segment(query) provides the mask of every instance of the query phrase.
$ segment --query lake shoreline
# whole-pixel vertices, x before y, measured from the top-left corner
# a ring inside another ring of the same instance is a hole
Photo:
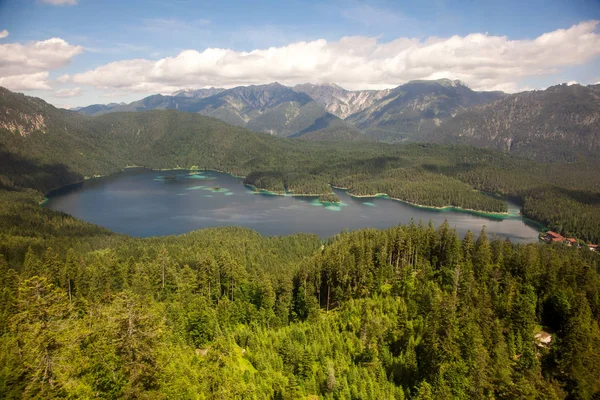
[[[519,215],[512,215],[508,212],[498,212],[479,210],[465,208],[457,206],[436,206],[424,205],[412,202],[398,198],[392,197],[385,193],[379,193],[372,195],[359,195],[351,193],[348,188],[340,187],[331,185],[331,187],[336,189],[343,190],[351,197],[360,198],[385,198],[397,201],[408,204],[415,207],[427,209],[438,210],[451,210],[473,213],[506,217],[517,216]]]
[[[276,192],[265,189],[258,188],[252,184],[244,183],[242,184],[249,188],[253,189],[255,194],[262,194],[278,196],[289,197],[318,197],[323,194],[299,194],[292,192]],[[235,175],[230,174],[228,175],[236,177]]]
[[[470,209],[452,205],[446,206],[437,206],[423,205],[398,198],[392,197],[385,193],[379,193],[371,195],[359,195],[349,192],[349,188],[347,188],[330,185],[333,189],[343,190],[349,197],[360,198],[386,198],[392,200],[401,202],[419,208],[444,211],[445,210],[464,212],[472,213],[480,215],[489,215],[502,217],[521,216],[518,214],[511,214],[508,212],[498,212]],[[261,194],[294,197],[320,197],[322,194],[300,194],[291,192],[281,193],[258,188],[250,184],[244,183],[244,185],[254,190],[256,194]],[[232,173],[228,175],[235,176]],[[321,202],[325,204],[330,202]],[[334,205],[338,203],[330,203]]]
[[[351,197],[358,198],[385,198],[407,204],[418,208],[442,211],[455,211],[469,213],[477,215],[490,216],[503,218],[508,218],[518,216],[526,218],[523,214],[511,214],[508,212],[497,212],[471,209],[455,206],[432,206],[415,203],[398,198],[392,197],[385,193],[379,193],[371,195],[359,195],[351,193],[348,188],[333,185],[329,185],[334,189],[342,190]],[[244,179],[246,176],[237,175],[230,172],[211,168],[184,168],[180,167],[170,168],[152,168],[141,166],[129,165],[124,167],[119,171],[114,173],[99,175],[85,176],[82,180],[58,187],[50,190],[44,194],[44,199],[38,204],[43,205],[48,201],[48,195],[55,191],[69,186],[83,183],[87,180],[111,176],[123,172],[128,169],[143,169],[156,172],[173,171],[188,171],[192,172],[209,171],[226,174],[235,178]],[[310,193],[276,192],[258,188],[251,184],[243,183],[243,185],[253,189],[256,194],[296,197],[318,197],[323,194]],[[543,226],[544,225],[534,220],[530,220],[534,222]]]
[[[442,207],[418,207],[408,202],[390,197],[383,193],[368,195],[354,195],[332,184],[331,190],[341,199],[340,204],[319,200],[320,193],[293,193],[289,191],[272,192],[243,183],[236,175],[213,170],[195,170],[186,169],[157,171],[152,169],[128,169],[122,174],[117,173],[85,184],[78,184],[50,193],[48,203],[40,206],[68,213],[89,222],[105,226],[116,232],[138,237],[176,235],[199,229],[221,226],[244,226],[269,236],[284,236],[299,232],[316,233],[324,240],[346,229],[378,228],[383,229],[396,223],[407,224],[411,220],[432,220],[437,225],[448,219],[463,234],[468,230],[479,230],[481,225],[494,224],[492,231],[523,243],[538,240],[539,226],[520,222],[505,215],[495,216],[458,209],[441,212]],[[192,194],[187,188],[196,188],[194,178],[218,179],[208,182],[209,186],[226,188],[240,196],[234,198],[199,194],[188,198],[172,197],[173,194]],[[173,177],[178,184],[165,184],[158,177]],[[399,202],[364,200],[357,198],[384,198]],[[512,214],[517,211],[517,206],[509,202],[508,206]],[[252,194],[265,194],[254,200]],[[346,211],[339,214],[332,211]]]

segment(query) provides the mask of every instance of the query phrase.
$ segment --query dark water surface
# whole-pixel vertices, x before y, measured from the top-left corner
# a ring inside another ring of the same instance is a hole
[[[142,237],[178,234],[202,228],[234,225],[248,227],[266,235],[285,235],[300,232],[316,233],[323,238],[330,237],[342,231],[368,227],[381,228],[422,220],[425,224],[431,219],[437,228],[445,219],[462,235],[469,230],[479,233],[483,225],[487,226],[488,233],[510,238],[515,242],[525,242],[536,241],[539,226],[518,216],[518,206],[509,202],[509,211],[512,215],[504,218],[452,210],[441,210],[420,208],[387,198],[353,198],[341,190],[335,190],[341,201],[340,205],[322,204],[314,198],[256,194],[249,188],[244,186],[241,179],[226,174],[210,171],[192,173],[183,170],[167,171],[151,171],[143,169],[128,169],[121,174],[87,180],[83,183],[63,188],[49,194],[45,207],[65,212],[86,221],[106,227],[116,232]]]

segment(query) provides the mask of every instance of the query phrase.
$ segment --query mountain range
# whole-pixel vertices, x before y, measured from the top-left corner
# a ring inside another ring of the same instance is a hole
[[[599,85],[559,85],[547,89],[513,94],[474,91],[458,80],[441,79],[432,81],[411,81],[393,89],[349,91],[335,84],[300,84],[291,88],[276,83],[227,89],[218,88],[181,90],[169,96],[155,95],[127,104],[93,105],[76,110],[82,114],[95,116],[113,112],[146,111],[156,109],[170,109],[212,116],[234,125],[280,137],[290,137],[314,140],[343,141],[372,140],[391,143],[408,141],[470,144],[476,146],[497,149],[543,161],[571,160],[578,156],[595,157],[600,141],[598,125],[600,116]]]
[[[393,142],[416,139],[432,131],[449,119],[460,112],[470,107],[491,102],[505,95],[501,92],[475,92],[457,80],[442,79],[434,81],[411,81],[392,90],[384,97],[370,106],[348,117],[347,120],[370,136],[382,141]]]
[[[242,126],[254,131],[282,137],[299,137],[323,140],[339,139],[348,140],[375,140],[394,142],[415,139],[428,133],[459,112],[473,106],[486,103],[500,98],[505,95],[500,92],[475,92],[458,81],[442,79],[434,81],[411,81],[394,89],[349,91],[335,84],[301,84],[290,88],[277,83],[254,86],[242,86],[230,89],[215,88],[203,89],[184,89],[167,96],[158,94],[127,104],[93,105],[75,110],[82,114],[94,116],[112,112],[146,111],[156,109],[171,109],[213,116],[233,125]],[[311,135],[304,134],[320,131]]]
[[[220,119],[232,125],[244,127],[253,131],[280,137],[301,137],[308,134],[318,135],[326,141],[329,135],[335,136],[342,132],[345,140],[365,139],[355,127],[327,111],[306,94],[297,92],[290,88],[277,83],[265,85],[238,87],[226,90],[217,88],[179,91],[168,96],[158,94],[124,105],[111,106],[93,105],[77,110],[81,114],[96,116],[114,112],[146,111],[160,109],[196,113]]]

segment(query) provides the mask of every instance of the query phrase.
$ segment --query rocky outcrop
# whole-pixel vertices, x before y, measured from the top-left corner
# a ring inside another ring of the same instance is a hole
[[[314,84],[309,83],[305,84],[300,84],[293,87],[294,91],[306,94],[332,114],[344,119],[369,107],[389,94],[392,89],[376,90],[367,90],[349,91],[333,83],[323,84]]]
[[[0,129],[6,129],[12,132],[20,135],[26,137],[34,131],[39,131],[45,133],[46,127],[44,116],[40,114],[26,114],[19,112],[12,112],[15,110],[5,109],[1,112],[2,116],[0,119]]]

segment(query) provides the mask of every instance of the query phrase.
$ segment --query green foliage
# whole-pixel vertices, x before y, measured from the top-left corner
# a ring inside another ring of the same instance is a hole
[[[467,144],[501,150],[511,154],[522,156],[541,161],[551,162],[564,161],[574,162],[580,157],[594,158],[598,161],[600,123],[598,119],[598,110],[600,106],[600,85],[573,85],[561,84],[542,90],[527,91],[504,96],[499,100],[463,111],[442,124],[439,128],[425,134],[420,140],[446,143]]]
[[[502,201],[472,189],[520,198],[526,212],[561,230],[591,240],[599,239],[597,165],[583,161],[573,164],[541,164],[469,147],[421,145],[346,144],[336,145],[273,139],[197,115],[172,112],[127,113],[91,118],[57,110],[42,101],[1,91],[3,103],[36,118],[9,116],[20,132],[1,130],[0,185],[0,217],[0,397],[5,398],[295,398],[413,399],[556,398],[591,399],[600,394],[600,259],[585,248],[537,244],[521,245],[487,237],[484,229],[476,240],[469,232],[462,241],[447,223],[437,228],[413,224],[380,231],[371,229],[342,233],[323,244],[314,234],[266,238],[250,230],[232,227],[199,231],[179,236],[139,239],[120,235],[39,206],[40,192],[88,175],[110,173],[132,164],[155,168],[180,167],[214,168],[246,176],[246,182],[262,189],[323,195],[331,192],[330,185],[347,187],[354,194],[373,195],[380,192],[417,203],[502,211]],[[541,345],[534,335],[542,330],[553,335],[550,346]]]
[[[488,239],[484,229],[476,239],[470,233],[462,241],[447,223],[437,228],[414,224],[382,230],[369,229],[341,234],[323,244],[314,234],[266,238],[250,230],[237,228],[208,229],[178,236],[139,239],[110,233],[57,212],[34,206],[37,198],[18,192],[4,196],[0,219],[11,223],[11,230],[0,229],[0,293],[2,297],[0,343],[0,396],[4,398],[311,398],[348,398],[419,399],[442,398],[593,398],[600,390],[600,275],[600,256],[588,250],[541,244],[517,245],[498,239]],[[553,334],[550,346],[541,346],[534,336],[541,328]]]
[[[334,203],[339,203],[340,201],[339,197],[334,193],[327,193],[329,194],[324,194],[320,196],[319,197],[319,201],[323,202]]]

